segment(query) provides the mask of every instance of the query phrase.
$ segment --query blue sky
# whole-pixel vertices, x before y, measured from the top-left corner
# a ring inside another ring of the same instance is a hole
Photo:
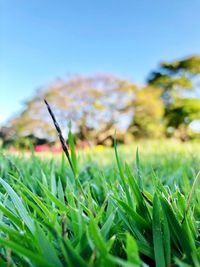
[[[24,107],[22,102],[32,96],[35,90],[50,83],[59,77],[64,77],[68,74],[74,74],[78,73],[89,74],[97,72],[109,72],[130,79],[138,83],[144,83],[149,72],[156,67],[161,60],[171,60],[193,54],[200,53],[200,0],[194,0],[85,0],[59,0],[55,1],[39,0],[0,0],[0,122],[4,121]]]

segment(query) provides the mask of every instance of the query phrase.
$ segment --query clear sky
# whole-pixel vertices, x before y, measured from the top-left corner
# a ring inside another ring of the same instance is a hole
[[[0,122],[3,122],[23,107],[23,101],[32,96],[37,88],[44,86],[53,81],[58,77],[66,77],[64,75],[77,73],[90,74],[97,72],[109,72],[130,79],[138,83],[144,83],[149,72],[156,67],[161,60],[171,60],[193,54],[200,53],[200,0],[56,0],[0,0]]]

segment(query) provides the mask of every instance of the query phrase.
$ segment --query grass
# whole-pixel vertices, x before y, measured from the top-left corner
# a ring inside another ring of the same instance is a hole
[[[84,152],[77,155],[73,145],[73,138],[70,136],[71,155],[70,153],[71,167],[64,156],[38,157],[33,152],[30,157],[0,154],[0,262],[0,266],[92,266],[156,266],[160,267],[171,266],[187,267],[192,266],[200,266],[200,198],[199,181],[200,145],[188,143],[184,145],[174,141],[144,142],[138,144],[139,153],[135,145],[115,147],[115,151],[111,149]]]

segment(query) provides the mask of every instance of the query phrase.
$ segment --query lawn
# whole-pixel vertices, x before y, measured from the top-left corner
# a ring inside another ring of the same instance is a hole
[[[187,267],[192,266],[200,266],[200,192],[198,171],[200,170],[200,143],[180,143],[172,141],[151,141],[141,142],[128,146],[119,146],[115,149],[99,147],[82,152],[76,152],[71,141],[71,168],[67,159],[64,155],[37,155],[33,153],[29,155],[9,155],[3,150],[0,154],[0,255],[0,266],[39,266],[43,267],[80,266],[128,266],[156,266],[160,267],[171,266]]]

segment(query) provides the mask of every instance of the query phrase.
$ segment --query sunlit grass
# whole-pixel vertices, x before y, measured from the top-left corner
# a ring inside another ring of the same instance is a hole
[[[72,158],[72,162],[77,174],[73,173],[63,155],[37,155],[33,153],[27,157],[20,155],[10,155],[2,152],[0,156],[0,195],[1,199],[0,210],[0,251],[1,255],[0,266],[63,266],[168,266],[175,263],[179,266],[200,266],[200,240],[199,236],[200,224],[200,194],[198,176],[194,187],[191,187],[200,168],[200,145],[189,143],[184,144],[173,141],[152,141],[140,142],[127,146],[119,146],[115,152],[109,148],[99,147],[77,153]]]

